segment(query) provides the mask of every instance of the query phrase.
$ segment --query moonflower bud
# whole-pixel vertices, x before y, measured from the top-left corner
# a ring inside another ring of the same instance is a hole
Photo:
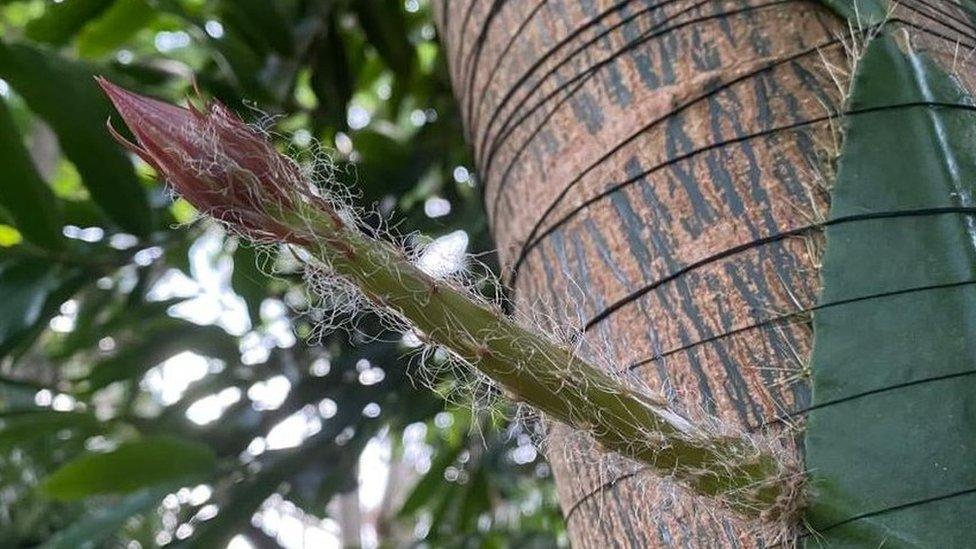
[[[242,232],[250,239],[261,242],[286,242],[305,245],[308,241],[294,228],[281,222],[295,212],[298,201],[331,211],[329,205],[314,193],[297,165],[275,149],[264,134],[248,125],[221,103],[213,101],[200,110],[192,106],[184,108],[131,92],[99,77],[97,82],[107,94],[136,139],[136,144],[126,140],[109,124],[110,131],[124,145],[157,170],[175,192],[202,212]]]

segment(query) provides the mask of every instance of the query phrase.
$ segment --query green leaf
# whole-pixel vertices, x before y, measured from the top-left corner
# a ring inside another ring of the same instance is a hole
[[[212,471],[216,463],[214,453],[207,445],[167,436],[153,436],[122,444],[115,450],[103,453],[87,453],[67,463],[44,480],[41,487],[45,494],[59,500],[75,500],[98,494],[128,493],[143,488],[162,485],[173,487],[198,480]]]
[[[255,52],[239,33],[228,30],[220,40],[213,39],[208,42],[211,48],[227,62],[227,67],[221,67],[220,74],[220,80],[209,80],[211,86],[216,94],[232,107],[240,105],[240,94],[245,94],[264,105],[274,101],[273,95],[265,88],[261,75],[264,60],[262,56]],[[205,72],[202,76],[208,76]]]
[[[37,245],[51,249],[59,249],[62,245],[61,224],[59,205],[49,187],[36,171],[12,117],[4,101],[0,97],[0,166],[3,166],[4,182],[0,187],[0,209],[4,209],[25,238]]]
[[[429,542],[436,542],[440,536],[449,536],[454,533],[452,518],[458,514],[457,502],[463,494],[463,486],[454,482],[442,482],[435,504],[431,506],[430,515],[430,528],[426,538]]]
[[[52,262],[37,259],[19,258],[14,257],[0,262],[0,357],[4,356],[15,347],[24,343],[32,333],[37,333],[56,312],[59,305],[78,289],[81,283],[82,273],[79,269]]]
[[[184,300],[180,298],[161,301],[128,304],[124,307],[112,301],[116,296],[113,292],[99,289],[95,287],[88,287],[85,293],[79,296],[74,329],[52,344],[47,350],[49,358],[53,360],[64,360],[81,351],[94,348],[103,337],[111,337],[117,341],[124,341],[128,338],[149,333],[148,327],[163,323],[174,322],[168,317],[167,310]]]
[[[377,51],[386,64],[401,78],[407,80],[411,78],[416,61],[415,48],[408,38],[406,31],[408,27],[402,9],[402,3],[398,0],[359,0],[351,3],[369,42]]]
[[[479,464],[469,480],[458,519],[458,524],[460,531],[471,532],[477,531],[478,520],[481,515],[491,510],[490,489],[488,485],[488,473],[484,464]]]
[[[109,217],[125,230],[139,236],[147,236],[152,226],[152,217],[145,192],[136,175],[131,161],[105,129],[105,124],[113,111],[93,81],[92,72],[84,65],[64,59],[52,52],[23,44],[7,44],[0,41],[0,76],[19,92],[31,109],[46,120],[56,133],[64,153],[77,167],[92,198]]]
[[[44,12],[40,17],[29,22],[26,26],[25,32],[27,37],[35,41],[61,45],[66,43],[89,21],[98,16],[112,5],[113,0],[65,0],[57,3],[48,3]]]
[[[349,423],[349,419],[361,419],[356,417],[342,418],[335,416],[323,431],[315,435],[293,450],[272,454],[258,473],[232,487],[217,517],[201,526],[195,535],[182,544],[181,549],[206,549],[225,546],[242,525],[247,523],[259,507],[284,482],[292,479],[311,463],[327,463],[326,472],[319,488],[327,502],[338,490],[339,486],[355,477],[353,473],[363,447],[376,432],[376,424],[364,426],[359,424],[354,438],[341,445],[336,443],[335,438]]]
[[[329,18],[327,28],[323,36],[316,44],[313,54],[314,61],[311,70],[311,86],[318,100],[319,110],[334,127],[344,130],[347,125],[346,110],[354,92],[354,80],[349,64],[346,47],[337,22],[337,16],[334,12]]]
[[[95,547],[112,537],[117,531],[123,527],[128,519],[134,515],[150,511],[155,508],[166,494],[168,490],[154,489],[146,489],[126,497],[116,504],[106,507],[93,509],[77,521],[58,533],[41,547],[45,549],[76,549],[82,547]]]
[[[0,413],[0,450],[23,444],[27,441],[40,437],[51,435],[67,429],[75,430],[86,434],[98,431],[100,424],[97,419],[90,413],[78,412],[59,412],[45,409]]]
[[[417,483],[409,494],[398,512],[398,517],[407,517],[417,512],[423,507],[445,486],[444,473],[446,469],[456,461],[458,456],[464,448],[464,444],[457,444],[444,450],[432,464],[429,470]]]
[[[87,25],[78,36],[77,43],[79,53],[84,56],[93,57],[108,55],[123,44],[153,20],[156,14],[152,7],[144,0],[115,0],[111,7],[99,17]]]
[[[259,267],[259,263],[262,259],[252,244],[242,242],[238,244],[233,257],[234,266],[231,281],[232,289],[243,298],[247,306],[252,327],[256,327],[261,324],[260,307],[262,302],[268,295],[268,284],[271,280]]]
[[[301,465],[295,460],[285,458],[252,478],[241,482],[235,485],[226,505],[216,518],[203,524],[197,533],[180,546],[184,549],[204,549],[225,546],[234,535],[233,529],[247,523],[265,500],[274,493],[289,475],[287,469],[280,464],[285,463],[292,469]],[[296,452],[297,455],[304,457],[304,454]]]
[[[380,132],[367,129],[354,133],[355,148],[362,154],[363,160],[358,164],[355,173],[349,174],[358,180],[350,181],[362,194],[363,203],[372,203],[381,201],[385,196],[392,195],[404,199],[424,175],[428,172],[432,159],[425,151],[397,140]]]
[[[821,309],[814,315],[813,406],[808,418],[805,447],[811,498],[805,519],[815,533],[810,545],[836,547],[963,547],[972,544],[971,516],[976,500],[976,339],[976,219],[971,210],[976,203],[976,114],[973,100],[941,67],[884,32],[870,43],[856,73],[850,107],[856,114],[849,116],[833,197],[822,275]],[[837,221],[886,212],[902,212],[898,216]]]
[[[822,0],[822,2],[853,24],[855,28],[864,28],[881,23],[886,19],[889,8],[889,4],[888,0]]]
[[[222,329],[214,325],[202,326],[186,321],[170,318],[166,318],[161,324],[146,330],[133,344],[123,347],[114,355],[97,363],[86,378],[88,391],[95,391],[117,381],[139,377],[150,368],[183,351],[192,351],[202,355],[220,359],[235,363],[239,356],[236,340]]]
[[[292,34],[287,22],[279,10],[278,3],[273,0],[238,0],[228,1],[224,0],[221,4],[222,21],[230,29],[237,32],[253,50],[265,53],[271,50],[288,57],[293,54]]]

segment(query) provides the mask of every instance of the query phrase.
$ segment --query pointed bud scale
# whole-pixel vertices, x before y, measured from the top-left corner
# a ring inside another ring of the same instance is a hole
[[[296,201],[312,202],[327,208],[324,202],[312,193],[306,180],[295,163],[275,149],[264,134],[251,127],[219,102],[209,103],[202,111],[192,107],[184,108],[131,92],[99,77],[97,81],[116,108],[136,139],[136,143],[129,142],[109,125],[110,131],[119,141],[157,170],[175,192],[202,212],[239,230],[255,241],[284,241],[302,245],[306,241],[280,222],[294,207]]]

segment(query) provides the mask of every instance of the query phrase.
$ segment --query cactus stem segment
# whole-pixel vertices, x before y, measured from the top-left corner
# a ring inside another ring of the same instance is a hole
[[[124,143],[158,170],[176,191],[203,212],[236,232],[259,243],[285,244],[305,250],[296,254],[359,302],[369,300],[380,314],[418,332],[418,338],[447,351],[458,360],[482,373],[515,401],[524,402],[566,424],[589,434],[603,447],[643,463],[697,493],[718,500],[747,517],[787,521],[797,502],[797,468],[776,442],[739,432],[714,420],[691,420],[672,409],[663,399],[652,396],[582,359],[567,346],[504,315],[498,306],[425,271],[391,243],[360,231],[350,207],[327,195],[291,160],[274,149],[265,135],[249,127],[218,102],[201,111],[185,109],[134,94],[103,80],[99,81],[136,137],[138,144]]]

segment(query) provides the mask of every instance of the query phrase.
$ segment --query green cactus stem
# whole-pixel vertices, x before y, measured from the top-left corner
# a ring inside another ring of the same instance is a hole
[[[747,517],[775,518],[793,505],[796,471],[790,471],[780,456],[745,435],[719,434],[695,424],[670,409],[667,403],[638,392],[575,354],[572,350],[525,327],[503,314],[499,307],[484,304],[449,283],[433,278],[407,259],[403,252],[387,242],[369,237],[338,218],[313,209],[284,224],[311,231],[318,237],[308,251],[328,266],[337,275],[355,284],[375,305],[392,311],[422,333],[430,343],[443,347],[506,389],[513,398],[526,403],[569,425],[592,435],[603,447],[646,464],[663,476],[672,477],[700,495],[716,498]]]
[[[789,519],[796,506],[797,471],[785,452],[769,441],[715,426],[718,422],[695,423],[671,410],[665,402],[642,393],[576,355],[573,351],[505,316],[499,307],[478,300],[467,292],[425,273],[392,244],[366,235],[307,179],[295,163],[275,150],[263,134],[250,127],[217,102],[202,110],[186,109],[134,94],[106,81],[99,80],[139,143],[129,143],[116,134],[128,148],[153,165],[177,192],[204,213],[256,242],[293,245],[305,249],[320,266],[356,286],[381,312],[390,312],[420,332],[428,342],[447,350],[504,388],[510,395],[591,436],[605,448],[642,462],[664,477],[670,477],[699,494],[719,500],[749,518]]]

